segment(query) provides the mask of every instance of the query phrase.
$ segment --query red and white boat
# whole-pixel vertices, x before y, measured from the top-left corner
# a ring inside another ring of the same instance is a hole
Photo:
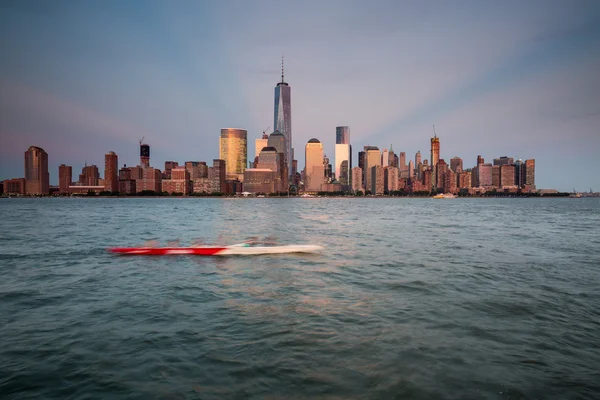
[[[257,255],[276,254],[299,253],[314,253],[325,249],[321,246],[315,245],[290,245],[268,246],[257,246],[246,244],[237,244],[226,246],[209,246],[187,247],[116,247],[108,249],[111,252],[126,255],[188,255],[211,256],[240,255]]]

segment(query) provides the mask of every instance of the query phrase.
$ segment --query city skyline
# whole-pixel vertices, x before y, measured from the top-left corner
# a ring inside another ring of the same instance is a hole
[[[58,185],[58,164],[72,165],[76,171],[86,163],[104,166],[104,153],[116,151],[120,164],[135,165],[139,158],[137,143],[144,136],[161,168],[163,160],[213,160],[220,153],[215,136],[223,127],[238,126],[248,132],[249,152],[265,128],[273,123],[273,88],[279,79],[281,53],[285,54],[285,79],[294,89],[294,134],[292,146],[301,150],[312,136],[322,141],[325,153],[333,160],[335,143],[331,133],[336,126],[349,126],[352,131],[353,160],[362,146],[392,143],[398,152],[427,154],[432,123],[444,142],[439,158],[462,157],[467,167],[479,153],[488,161],[503,155],[524,159],[535,158],[537,187],[582,191],[600,187],[600,163],[595,154],[600,145],[600,109],[600,76],[600,14],[598,2],[547,2],[447,5],[443,3],[328,3],[316,10],[315,4],[258,2],[251,5],[204,2],[192,5],[106,2],[100,5],[65,2],[6,2],[0,6],[0,34],[14,39],[0,43],[4,61],[0,67],[0,111],[0,180],[22,176],[22,153],[29,145],[39,146],[50,154],[50,184]],[[271,16],[276,11],[295,16],[284,20],[271,18],[273,24],[260,24],[257,15]],[[301,171],[304,159],[296,154]],[[227,19],[227,29],[218,27]]]

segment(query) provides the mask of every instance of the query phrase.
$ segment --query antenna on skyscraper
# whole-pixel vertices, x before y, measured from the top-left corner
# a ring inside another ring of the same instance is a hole
[[[435,129],[435,125],[433,124],[434,138],[438,137],[436,135]]]
[[[281,82],[284,83],[284,57],[282,53],[282,74],[281,78],[282,78]]]
[[[145,137],[143,137],[139,140],[140,146],[141,146]]]

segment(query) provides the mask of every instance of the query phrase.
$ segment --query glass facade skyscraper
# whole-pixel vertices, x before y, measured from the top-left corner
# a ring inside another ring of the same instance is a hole
[[[274,131],[278,131],[283,134],[286,142],[285,156],[285,160],[288,165],[288,171],[292,171],[293,152],[292,145],[291,107],[291,87],[284,81],[283,64],[283,58],[282,60],[282,71],[281,82],[277,83],[275,88],[274,105]]]
[[[220,159],[225,161],[225,175],[226,179],[243,181],[244,172],[247,165],[247,131],[242,129],[224,128],[226,129],[221,129],[220,144]]]
[[[338,180],[342,185],[351,185],[351,170],[352,166],[351,157],[351,150],[349,132],[348,126],[337,126],[336,131],[335,158],[335,173]]]
[[[349,130],[348,126],[340,126],[336,127],[336,144],[350,144]]]

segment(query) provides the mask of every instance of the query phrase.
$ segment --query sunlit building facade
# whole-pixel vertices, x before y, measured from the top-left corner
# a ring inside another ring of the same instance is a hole
[[[48,160],[48,155],[42,148],[35,146],[30,146],[24,154],[25,176],[25,194],[49,194],[49,183]]]
[[[325,182],[324,178],[323,155],[323,145],[318,139],[312,138],[307,142],[305,149],[305,191],[316,192],[321,190],[321,185]]]
[[[363,172],[361,168],[359,167],[355,167],[353,168],[352,169],[352,175],[351,173],[352,181],[352,191],[356,193],[356,192],[364,190],[363,189],[363,181],[362,183]]]
[[[235,179],[243,181],[244,171],[247,166],[247,131],[242,129],[227,128],[221,129],[220,144],[220,159],[225,161],[225,175],[227,180],[234,180]]]
[[[119,192],[118,162],[118,157],[116,153],[111,151],[105,155],[105,159],[104,180],[105,191],[112,192]]]
[[[365,163],[364,172],[364,182],[366,190],[371,191],[372,189],[372,168],[375,166],[381,166],[381,157],[380,152],[378,147],[374,146],[365,146],[365,154],[364,165]]]

